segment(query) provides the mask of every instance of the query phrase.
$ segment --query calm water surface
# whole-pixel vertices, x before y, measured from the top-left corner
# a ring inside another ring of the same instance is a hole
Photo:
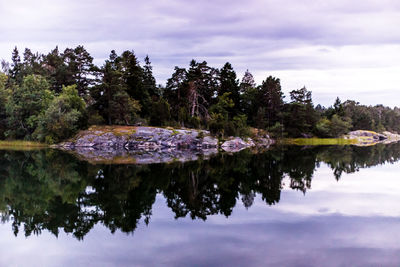
[[[92,165],[63,152],[47,150],[25,152],[11,151],[0,151],[0,207],[2,223],[0,227],[0,266],[266,266],[400,266],[400,144],[368,147],[341,146],[309,147],[276,147],[259,155],[244,151],[232,155],[220,154],[210,159],[181,163],[142,165]]]

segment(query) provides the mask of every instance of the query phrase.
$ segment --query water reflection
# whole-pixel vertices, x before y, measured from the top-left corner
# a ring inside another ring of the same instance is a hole
[[[342,174],[355,172],[362,168],[399,161],[400,155],[400,144],[392,144],[369,147],[340,146],[324,147],[278,147],[264,153],[254,154],[249,151],[243,151],[232,155],[220,154],[208,160],[200,159],[191,162],[181,163],[142,165],[94,165],[78,160],[71,155],[54,150],[47,150],[23,152],[13,151],[0,151],[0,199],[1,221],[10,222],[15,236],[22,232],[26,236],[37,235],[46,230],[57,236],[62,231],[73,234],[77,239],[81,239],[97,224],[102,223],[113,233],[118,230],[129,233],[135,231],[140,220],[149,225],[152,215],[152,208],[158,194],[162,194],[168,207],[176,218],[188,217],[194,219],[206,220],[210,215],[219,214],[229,217],[240,201],[248,210],[252,206],[256,195],[267,205],[279,203],[283,188],[288,188],[305,193],[311,187],[313,176],[321,163],[326,163],[331,169],[336,179],[340,180]]]

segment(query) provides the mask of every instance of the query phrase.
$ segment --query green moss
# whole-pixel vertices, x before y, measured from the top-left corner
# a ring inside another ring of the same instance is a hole
[[[356,144],[359,142],[355,139],[334,138],[287,138],[289,139],[284,139],[279,142],[282,144],[297,145],[304,146],[308,146],[327,145],[349,145]]]
[[[111,133],[116,136],[123,136],[132,135],[136,133],[136,127],[134,126],[98,126],[94,125],[96,126],[91,126],[86,132],[94,135],[101,136],[107,133]]]
[[[14,141],[0,141],[0,149],[15,150],[28,150],[39,149],[48,147],[47,145],[42,143],[29,141],[24,141],[16,140]]]

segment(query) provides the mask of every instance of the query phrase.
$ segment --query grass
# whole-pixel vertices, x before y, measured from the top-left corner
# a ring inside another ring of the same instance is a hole
[[[117,126],[119,125],[112,126],[104,125],[106,126],[102,126],[94,125],[96,126],[92,126],[85,132],[91,132],[89,133],[95,134],[96,131],[101,132],[96,134],[97,135],[102,135],[109,132],[113,133],[116,136],[121,136],[134,134],[136,131],[136,126]]]
[[[0,149],[15,150],[32,150],[44,148],[48,147],[47,145],[42,143],[29,141],[14,140],[12,141],[0,141]]]
[[[281,140],[281,144],[292,145],[307,146],[328,145],[349,145],[356,144],[358,143],[356,139],[333,138],[332,138],[290,138]]]

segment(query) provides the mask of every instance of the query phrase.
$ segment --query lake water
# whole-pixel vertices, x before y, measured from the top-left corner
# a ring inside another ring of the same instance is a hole
[[[258,155],[245,150],[234,154],[219,154],[209,159],[180,163],[141,165],[92,165],[69,154],[54,150],[26,151],[0,151],[0,206],[2,222],[0,226],[0,266],[301,266],[399,266],[400,259],[400,144],[365,147],[344,146],[306,147],[275,147]]]

